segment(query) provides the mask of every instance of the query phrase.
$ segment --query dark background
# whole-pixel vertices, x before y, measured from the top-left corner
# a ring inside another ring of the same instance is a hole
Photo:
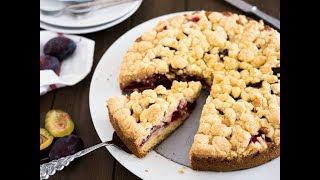
[[[53,108],[61,109],[69,113],[74,120],[77,134],[82,138],[86,147],[91,146],[100,142],[100,140],[94,128],[91,118],[89,108],[89,91],[92,75],[100,59],[109,46],[123,34],[132,28],[148,20],[162,15],[181,11],[194,10],[229,11],[237,13],[242,13],[222,0],[144,0],[138,11],[125,21],[109,29],[98,32],[82,35],[88,38],[95,40],[95,50],[93,66],[90,74],[83,80],[77,84],[71,87],[67,87],[52,91],[40,97],[40,126],[43,127],[44,117],[46,112]],[[101,148],[92,153],[81,158],[77,161],[73,163],[62,171],[57,173],[49,179],[54,180],[62,180],[75,179],[79,180],[122,179],[140,179],[123,167],[120,163],[115,160],[105,148]],[[280,19],[280,0],[245,0],[270,15]]]

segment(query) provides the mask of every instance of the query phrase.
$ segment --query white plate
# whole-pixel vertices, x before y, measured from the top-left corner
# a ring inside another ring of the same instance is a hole
[[[141,4],[140,2],[134,9],[127,14],[120,18],[116,20],[109,23],[98,26],[86,28],[66,28],[54,26],[50,25],[40,21],[40,27],[44,29],[56,32],[58,32],[66,34],[85,34],[100,31],[114,26],[122,22],[128,18],[137,11]]]
[[[110,123],[106,107],[106,100],[113,96],[121,94],[119,86],[118,77],[122,57],[135,40],[138,37],[144,32],[153,28],[159,20],[163,20],[178,14],[191,12],[182,12],[162,16],[148,21],[132,29],[120,37],[105,53],[99,63],[94,73],[90,87],[89,100],[89,105],[93,123],[99,136],[102,141],[106,141],[112,139],[112,135],[114,131]],[[144,158],[140,159],[114,147],[111,146],[107,148],[112,155],[125,167],[133,173],[143,179],[157,179],[161,180],[166,179],[178,179],[178,178],[194,180],[195,179],[211,179],[227,180],[232,179],[245,180],[258,179],[273,180],[280,179],[280,157],[263,165],[253,168],[245,170],[230,172],[226,172],[222,173],[218,172],[211,172],[195,171],[185,166],[184,174],[177,171],[184,166],[178,164],[169,160],[153,151],[152,151]],[[192,113],[201,113],[200,109],[199,111],[195,111]],[[191,119],[197,121],[200,119]]]
[[[84,15],[79,16],[75,16],[68,14],[64,14],[58,17],[46,15],[40,12],[40,21],[44,22],[44,23],[52,25],[61,27],[78,28],[83,28],[96,26],[108,23],[117,19],[132,11],[137,6],[141,4],[142,0],[138,0],[140,1],[130,2],[113,6],[94,11]]]

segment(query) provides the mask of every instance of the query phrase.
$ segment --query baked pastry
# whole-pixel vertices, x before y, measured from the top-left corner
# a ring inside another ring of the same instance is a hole
[[[226,12],[209,12],[201,11],[190,14],[179,15],[164,21],[159,22],[154,29],[143,34],[136,41],[124,56],[119,75],[120,87],[124,92],[141,91],[145,89],[152,89],[161,84],[169,88],[174,80],[183,81],[195,80],[200,82],[210,93],[202,112],[199,128],[190,151],[192,169],[203,170],[228,171],[253,167],[264,163],[280,155],[279,149],[280,145],[280,35],[277,31],[266,25],[261,21],[255,21],[244,16]]]
[[[202,87],[200,82],[183,82],[173,81],[171,89],[167,89],[161,85],[153,89],[144,90],[142,93],[134,92],[128,96],[123,95],[109,99],[107,107],[108,107],[110,120],[117,134],[127,147],[138,157],[143,157],[152,149],[183,123],[187,118],[195,106],[195,101],[199,95]]]
[[[210,94],[202,111],[198,131],[194,138],[193,144],[189,153],[193,169],[202,170],[228,171],[253,167],[264,163],[279,156],[280,154],[280,113],[277,107],[279,103],[279,98],[270,94],[265,98],[251,87],[245,89],[254,92],[249,92],[248,101],[241,99],[236,101],[230,96],[226,94],[219,94],[215,99]],[[270,109],[265,109],[268,103],[270,103]],[[264,88],[269,86],[264,84]]]

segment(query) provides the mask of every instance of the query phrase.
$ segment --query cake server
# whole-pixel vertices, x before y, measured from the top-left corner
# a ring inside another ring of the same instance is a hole
[[[279,30],[280,30],[280,20],[277,19],[263,12],[257,8],[257,7],[250,4],[242,0],[225,0],[225,1],[243,11],[249,13],[253,14],[259,17],[265,21],[272,25]]]

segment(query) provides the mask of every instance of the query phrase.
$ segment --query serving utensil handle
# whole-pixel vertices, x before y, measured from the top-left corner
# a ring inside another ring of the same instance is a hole
[[[110,0],[112,1],[108,0],[99,0],[97,1],[96,1],[84,3],[72,5],[67,6],[67,9],[76,9],[83,8],[98,7],[102,8],[103,7],[107,7],[120,4],[130,2],[135,1],[137,0]]]
[[[49,176],[53,175],[58,171],[62,170],[63,169],[71,163],[75,159],[83,156],[101,147],[107,146],[108,145],[112,145],[110,140],[106,142],[103,142],[85,149],[80,151],[76,153],[75,154],[60,158],[61,159],[54,160],[44,164],[40,165],[40,180],[49,178]]]
[[[264,20],[272,25],[279,30],[280,30],[280,20],[277,19],[265,13],[258,9],[254,6],[251,11],[251,12]]]

